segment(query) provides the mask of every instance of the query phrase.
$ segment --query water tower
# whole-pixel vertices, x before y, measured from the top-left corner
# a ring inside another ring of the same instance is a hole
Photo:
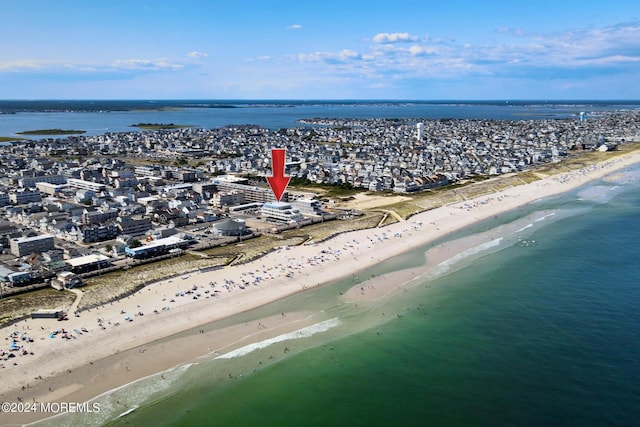
[[[423,134],[424,124],[420,122],[416,124],[417,134],[417,139],[420,140],[422,139]]]

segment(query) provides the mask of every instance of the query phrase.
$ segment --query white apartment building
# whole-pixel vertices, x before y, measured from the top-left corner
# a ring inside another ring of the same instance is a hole
[[[304,220],[304,216],[300,212],[298,209],[293,208],[290,203],[282,202],[277,202],[273,203],[266,203],[262,206],[261,211],[261,215],[266,218],[280,221],[289,222],[295,222]]]
[[[309,199],[305,198],[296,200],[291,203],[293,207],[299,210],[303,215],[314,216],[322,216],[323,212],[322,205],[320,201],[315,199]]]

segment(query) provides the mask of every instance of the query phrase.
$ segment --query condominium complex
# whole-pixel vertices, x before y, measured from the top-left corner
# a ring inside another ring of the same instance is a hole
[[[295,222],[299,221],[304,220],[304,216],[303,216],[298,209],[293,208],[290,203],[280,202],[274,203],[265,203],[261,210],[261,215],[268,219],[272,219],[280,221],[289,222]]]
[[[20,257],[34,253],[40,253],[54,249],[54,237],[50,235],[38,235],[38,236],[15,238],[10,240],[10,248],[13,255]]]

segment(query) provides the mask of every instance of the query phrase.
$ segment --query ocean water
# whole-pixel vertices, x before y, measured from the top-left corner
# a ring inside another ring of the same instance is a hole
[[[171,426],[444,426],[637,425],[640,412],[640,219],[640,165],[566,194],[539,201],[451,235],[444,241],[482,233],[497,243],[478,248],[435,274],[423,275],[397,295],[380,303],[343,303],[338,294],[354,285],[355,276],[319,289],[312,290],[240,317],[239,322],[300,308],[317,312],[316,326],[246,348],[223,359],[214,354],[209,358],[138,382],[98,398],[102,413],[55,419],[50,425]],[[357,280],[423,263],[426,251],[440,241],[380,264],[373,270],[358,274]]]

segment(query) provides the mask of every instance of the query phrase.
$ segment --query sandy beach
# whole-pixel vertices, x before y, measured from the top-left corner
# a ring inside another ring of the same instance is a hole
[[[409,219],[378,228],[345,233],[323,242],[312,242],[299,246],[280,249],[249,263],[157,282],[122,300],[79,313],[63,323],[48,319],[31,319],[0,329],[3,338],[0,352],[16,355],[0,362],[0,400],[8,402],[84,402],[102,393],[140,378],[190,362],[201,356],[222,354],[247,344],[297,330],[323,320],[314,313],[303,310],[281,314],[247,323],[243,322],[221,329],[205,330],[202,325],[249,311],[286,297],[360,272],[375,264],[445,236],[457,230],[542,198],[565,192],[640,161],[640,153],[632,152],[592,166],[420,213]],[[430,255],[430,264],[414,271],[406,270],[388,278],[372,278],[364,284],[359,284],[341,297],[348,301],[374,300],[387,297],[412,280],[413,276],[456,256],[478,242],[470,240],[467,245],[458,245]],[[18,414],[0,413],[0,424],[19,424],[31,422],[48,416],[41,413]]]

